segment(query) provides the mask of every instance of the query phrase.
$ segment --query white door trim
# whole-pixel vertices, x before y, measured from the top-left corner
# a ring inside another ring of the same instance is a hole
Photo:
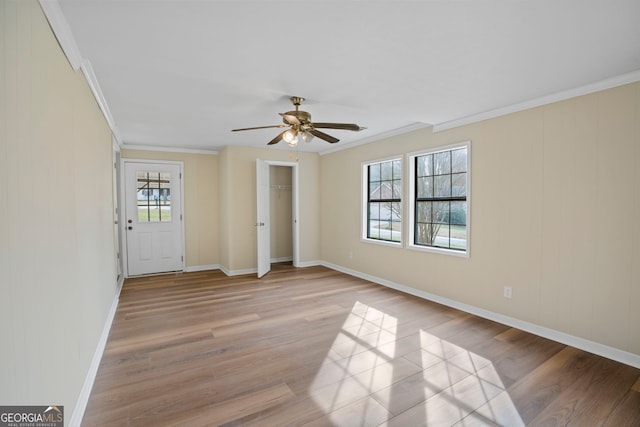
[[[120,196],[122,210],[126,209],[125,190],[126,183],[125,176],[125,163],[142,163],[155,164],[178,165],[180,169],[180,173],[182,177],[180,180],[180,193],[181,209],[180,214],[182,219],[180,223],[182,238],[181,244],[182,272],[186,270],[185,242],[184,209],[184,162],[180,161],[175,161],[153,160],[143,159],[121,158],[120,177]],[[122,244],[122,253],[123,273],[125,277],[129,277],[128,270],[128,259],[127,244]],[[120,220],[121,234],[126,239],[126,221]]]

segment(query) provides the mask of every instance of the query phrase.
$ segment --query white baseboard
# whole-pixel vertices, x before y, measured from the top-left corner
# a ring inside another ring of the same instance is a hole
[[[187,267],[185,268],[185,272],[195,272],[213,270],[218,270],[222,267],[218,264],[212,264],[210,265],[193,266]]]
[[[223,272],[228,276],[234,276],[248,274],[252,274],[257,273],[257,268],[253,268],[236,270],[230,270],[226,267],[220,264],[219,269]]]
[[[424,291],[390,281],[328,262],[323,261],[320,265],[357,277],[418,297],[444,305],[506,325],[567,345],[601,356],[635,367],[640,369],[640,355],[635,354],[549,328],[467,304],[446,298]]]
[[[295,266],[299,268],[306,267],[311,267],[320,265],[324,265],[326,264],[322,261],[317,260],[313,260],[311,261],[307,261],[297,262],[299,263]]]
[[[104,324],[102,333],[87,373],[85,377],[85,380],[76,403],[68,425],[72,427],[80,426],[91,392],[98,370],[107,341],[113,320],[117,310],[120,291],[124,278],[118,284],[118,290],[115,297]]]
[[[270,262],[273,263],[288,262],[293,260],[293,257],[291,256],[287,257],[273,258],[271,258]]]

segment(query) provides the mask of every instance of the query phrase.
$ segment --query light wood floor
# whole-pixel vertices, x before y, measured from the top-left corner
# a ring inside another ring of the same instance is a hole
[[[495,426],[539,425],[552,426],[640,426],[640,370],[459,311],[397,292],[323,267],[297,269],[279,263],[262,281],[253,276],[227,277],[219,271],[167,275],[127,280],[83,422],[84,426],[200,426],[219,425],[278,426],[300,425],[381,426]]]

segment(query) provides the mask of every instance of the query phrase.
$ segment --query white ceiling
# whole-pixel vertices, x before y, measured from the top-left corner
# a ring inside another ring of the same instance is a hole
[[[315,121],[356,123],[369,129],[359,132],[326,130],[341,140],[340,146],[366,141],[421,124],[441,124],[629,74],[637,75],[640,68],[640,0],[532,0],[310,1],[58,0],[83,58],[89,59],[125,145],[215,150],[227,145],[263,146],[278,133],[278,128],[232,133],[233,128],[281,124],[279,113],[292,109],[288,98],[293,95],[307,98],[301,109],[311,113]],[[300,149],[320,152],[335,147],[317,138]],[[273,147],[287,149],[285,142]]]

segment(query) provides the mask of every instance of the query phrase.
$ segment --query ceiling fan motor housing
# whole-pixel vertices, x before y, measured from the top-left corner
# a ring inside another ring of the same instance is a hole
[[[286,124],[291,124],[287,121],[285,116],[293,116],[297,118],[301,123],[302,124],[306,124],[311,122],[311,116],[308,112],[297,110],[293,111],[289,111],[283,114],[283,122]]]

